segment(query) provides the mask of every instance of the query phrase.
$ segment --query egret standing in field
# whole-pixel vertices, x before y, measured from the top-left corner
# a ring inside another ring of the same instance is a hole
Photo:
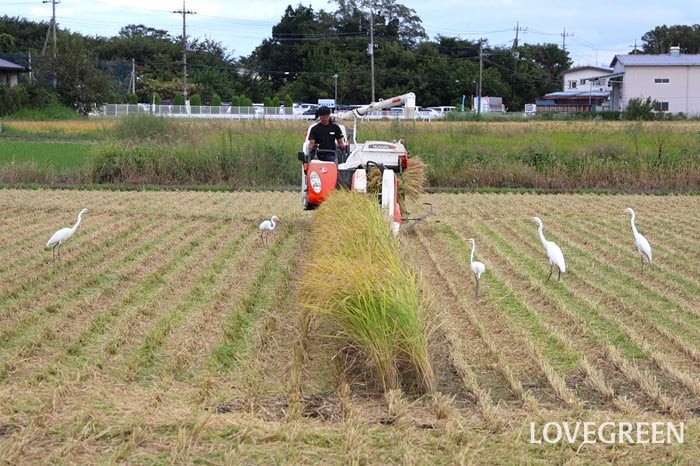
[[[539,217],[534,217],[530,218],[538,225],[538,235],[541,242],[546,251],[550,264],[550,272],[546,281],[550,279],[553,271],[553,267],[557,265],[558,271],[558,276],[557,281],[559,281],[561,274],[566,272],[566,267],[563,253],[557,244],[551,241],[546,240],[543,233],[543,223]]]
[[[60,249],[62,244],[74,234],[80,224],[82,219],[82,215],[88,212],[89,209],[83,208],[78,214],[76,223],[71,227],[66,227],[58,230],[52,235],[46,244],[46,248],[52,248],[52,261],[55,261],[56,255],[60,261]]]
[[[644,263],[647,262],[651,267],[652,263],[652,252],[651,247],[649,243],[645,237],[637,231],[635,224],[635,213],[633,209],[628,207],[624,211],[631,214],[631,226],[635,242],[636,247],[641,257],[642,273],[644,268]]]
[[[470,266],[471,270],[475,277],[476,283],[475,298],[478,298],[479,292],[480,276],[485,272],[486,268],[485,264],[478,261],[474,261],[475,246],[475,242],[474,238],[469,239],[471,245]]]
[[[274,230],[276,226],[276,221],[279,220],[277,216],[273,215],[270,220],[266,220],[260,223],[259,228],[262,243],[265,245],[267,244],[267,236],[270,232]]]

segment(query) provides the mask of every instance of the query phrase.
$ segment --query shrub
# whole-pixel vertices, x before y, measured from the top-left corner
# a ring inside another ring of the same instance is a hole
[[[624,116],[628,120],[654,120],[654,112],[653,112],[656,102],[649,97],[644,101],[638,98],[634,98],[629,100]]]

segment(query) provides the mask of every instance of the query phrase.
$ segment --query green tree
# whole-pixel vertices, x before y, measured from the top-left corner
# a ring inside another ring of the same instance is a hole
[[[109,77],[99,70],[96,65],[97,61],[90,41],[77,34],[70,34],[61,32],[59,36],[57,56],[47,53],[38,57],[35,61],[34,70],[38,80],[50,89],[55,85],[55,89],[59,97],[60,102],[86,114],[93,104],[105,102],[109,93],[110,85]]]
[[[688,54],[696,54],[700,53],[700,24],[695,24],[691,26],[685,25],[666,26],[666,25],[656,27],[642,36],[643,46],[643,52],[649,54],[668,54],[671,46],[680,46],[683,53]]]
[[[392,0],[331,0],[331,3],[336,3],[338,7],[335,14],[335,18],[338,24],[345,24],[358,30],[369,31],[369,15],[374,12],[373,24],[377,38],[381,38],[389,42],[397,41],[403,45],[411,48],[416,46],[419,42],[428,38],[422,25],[422,21],[414,10]]]

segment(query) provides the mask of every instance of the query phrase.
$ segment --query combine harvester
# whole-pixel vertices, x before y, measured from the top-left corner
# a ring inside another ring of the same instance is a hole
[[[406,220],[421,221],[432,212],[432,205],[429,213],[417,219],[402,218],[401,209],[399,205],[399,190],[400,178],[409,165],[409,155],[402,139],[389,142],[385,141],[366,141],[362,143],[357,143],[357,121],[375,111],[379,111],[405,104],[406,117],[412,120],[415,110],[415,93],[408,93],[399,96],[373,103],[345,112],[334,114],[335,120],[353,120],[352,140],[348,143],[347,131],[344,125],[338,123],[346,141],[346,151],[336,150],[336,162],[319,160],[309,150],[309,142],[308,137],[311,127],[307,131],[302,151],[298,152],[298,158],[302,163],[302,203],[305,210],[311,210],[320,205],[330,192],[336,189],[345,188],[357,192],[372,192],[373,173],[381,173],[381,188],[379,192],[379,200],[383,211],[392,224],[392,232],[396,235],[402,222]]]

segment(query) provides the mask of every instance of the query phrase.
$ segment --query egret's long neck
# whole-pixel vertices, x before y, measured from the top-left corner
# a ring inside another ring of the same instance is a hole
[[[635,215],[633,212],[631,215],[631,224],[632,230],[635,235],[638,234],[635,223]]]
[[[473,242],[472,245],[470,257],[470,262],[473,262],[475,249],[475,245]]]
[[[547,241],[544,236],[543,231],[543,225],[540,224],[538,227],[538,235],[541,242],[546,249]]]
[[[78,227],[81,222],[82,217],[82,213],[81,211],[78,215],[77,221],[76,222],[72,228],[72,231],[76,231]]]
[[[274,229],[276,225],[274,218],[271,218],[271,225],[272,229]]]

